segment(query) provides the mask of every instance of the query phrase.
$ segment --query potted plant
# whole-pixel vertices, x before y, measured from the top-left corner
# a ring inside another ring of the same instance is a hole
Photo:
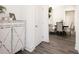
[[[6,7],[5,7],[1,5],[0,6],[0,19],[1,21],[6,19],[6,14],[5,16],[6,12]]]
[[[1,5],[0,6],[0,13],[5,13],[6,9],[7,8]]]
[[[52,7],[49,7],[48,14],[49,19],[51,16],[52,11]]]

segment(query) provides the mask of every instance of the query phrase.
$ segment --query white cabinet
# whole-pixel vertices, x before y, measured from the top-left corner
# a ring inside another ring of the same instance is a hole
[[[22,49],[24,49],[25,37],[24,27],[14,27],[13,30],[13,48],[12,46],[13,50],[13,54],[14,53]]]
[[[0,29],[0,54],[5,53],[11,53],[11,28],[2,28],[4,29]]]
[[[25,42],[25,24],[22,20],[21,22],[15,21],[14,22],[12,21],[8,22],[10,23],[6,22],[0,23],[0,54],[13,53],[15,53],[22,49],[24,49],[25,45],[24,46]]]

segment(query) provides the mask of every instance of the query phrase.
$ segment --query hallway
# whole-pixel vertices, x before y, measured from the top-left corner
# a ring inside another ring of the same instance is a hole
[[[32,52],[31,53],[25,50],[26,51],[20,51],[16,54],[77,54],[77,51],[73,48],[75,48],[75,36],[71,36],[63,37],[55,35],[50,35],[50,43],[42,42],[38,47],[37,45],[36,49]]]

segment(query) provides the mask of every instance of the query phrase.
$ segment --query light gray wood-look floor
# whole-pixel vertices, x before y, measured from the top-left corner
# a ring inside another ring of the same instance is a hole
[[[71,36],[59,36],[51,34],[50,37],[50,42],[49,43],[43,42],[37,46],[35,50],[32,52],[31,52],[25,51],[27,50],[17,52],[17,54],[77,54],[78,53],[75,49],[75,35]]]

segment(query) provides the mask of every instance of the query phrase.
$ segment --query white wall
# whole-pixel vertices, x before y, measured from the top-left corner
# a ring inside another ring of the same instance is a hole
[[[35,48],[34,43],[34,36],[35,38],[34,33],[34,6],[27,6],[26,9],[27,10],[26,13],[26,20],[27,20],[26,24],[27,22],[26,27],[26,50],[31,51]]]
[[[60,6],[54,6],[53,11],[53,16],[52,14],[53,18],[53,22],[55,25],[57,21],[58,22],[62,20],[64,20],[64,11],[63,6],[59,5]]]
[[[4,5],[7,9],[7,11],[15,14],[17,20],[25,20],[26,18],[24,17],[26,17],[25,13],[26,9],[25,11],[25,5]]]
[[[73,5],[56,5],[52,6],[53,10],[52,15],[52,24],[55,25],[57,21],[58,22],[62,20],[64,21],[64,25],[67,25],[67,20],[65,18],[65,11],[70,11],[75,10],[75,6]]]
[[[76,32],[76,40],[75,49],[78,50],[79,53],[79,6],[76,6],[75,19],[75,24],[76,28],[75,26]]]
[[[49,22],[48,17],[48,6],[43,6],[43,32],[41,32],[45,34],[43,34],[44,38],[43,36],[43,41],[49,42],[49,31],[48,20]]]
[[[31,53],[35,48],[35,47],[43,41],[49,42],[48,29],[48,6],[41,5],[37,6],[39,5],[6,5],[4,6],[8,9],[8,13],[9,12],[15,13],[16,19],[19,20],[26,20],[26,50],[30,51]],[[35,20],[39,22],[37,23],[40,27],[39,31],[38,32],[38,33],[36,32],[35,27],[36,23]],[[36,37],[36,35],[37,36],[37,40]],[[37,10],[37,15],[36,13]],[[35,34],[37,33],[37,35]]]

